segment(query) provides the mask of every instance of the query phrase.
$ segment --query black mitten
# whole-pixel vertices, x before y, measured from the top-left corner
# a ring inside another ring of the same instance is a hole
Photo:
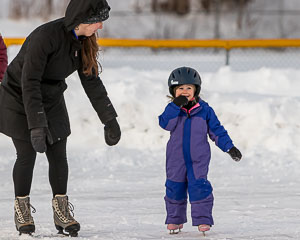
[[[237,162],[241,160],[242,156],[241,152],[234,146],[228,151],[228,153],[234,161],[238,161]]]
[[[185,106],[189,102],[187,97],[181,95],[179,96],[175,98],[174,97],[173,103],[177,105],[179,107]]]
[[[121,137],[121,132],[120,127],[116,119],[113,119],[106,123],[104,128],[105,140],[107,144],[107,145],[111,146],[116,145],[119,141]]]
[[[41,128],[37,128],[31,129],[31,142],[33,147],[36,152],[43,153],[47,151],[47,147],[46,142],[47,140],[49,144],[53,144],[53,140],[52,137],[48,128],[43,127]]]

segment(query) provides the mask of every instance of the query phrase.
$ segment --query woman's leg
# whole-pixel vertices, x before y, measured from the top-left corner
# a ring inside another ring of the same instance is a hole
[[[66,194],[67,190],[68,172],[68,166],[66,154],[66,145],[67,139],[58,142],[52,145],[47,145],[47,149],[46,153],[49,163],[49,180],[52,188],[53,196],[52,203],[54,220],[55,226],[59,231],[58,233],[62,234],[66,232],[71,236],[77,236],[80,229],[80,225],[74,218],[73,209],[70,209],[69,204],[68,196]]]
[[[65,195],[67,191],[68,171],[68,166],[66,152],[66,147],[67,139],[65,139],[50,145],[48,143],[46,154],[48,159],[49,165],[49,178],[50,184],[52,189],[53,197],[58,194],[59,195]]]
[[[15,214],[14,215],[15,224],[17,229],[20,233],[25,233],[30,234],[35,231],[34,221],[31,215],[31,208],[29,195],[31,187],[34,165],[36,157],[36,153],[33,148],[30,142],[22,141],[23,140],[12,139],[16,150],[17,158],[13,170],[13,177],[15,193],[14,210]]]
[[[22,141],[23,140],[12,139],[15,147],[16,149],[17,158],[13,169],[13,177],[15,193],[16,198],[17,196],[21,197],[29,195],[31,187],[34,166],[36,157],[36,153],[33,148],[30,142]]]

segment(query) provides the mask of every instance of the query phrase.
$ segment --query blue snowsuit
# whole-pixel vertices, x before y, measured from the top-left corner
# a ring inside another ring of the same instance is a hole
[[[211,155],[210,147],[207,136],[223,151],[226,152],[233,147],[232,141],[224,128],[220,123],[212,108],[204,101],[200,99],[198,103],[189,110],[179,107],[172,102],[167,105],[164,112],[159,117],[159,123],[162,128],[170,132],[170,138],[167,145],[166,156],[166,173],[167,177],[166,184],[166,193],[165,200],[167,213],[166,224],[179,224],[186,223],[187,191],[189,194],[189,200],[191,204],[192,226],[203,224],[213,225],[212,209],[214,200],[212,192],[212,187],[207,178],[208,171]]]

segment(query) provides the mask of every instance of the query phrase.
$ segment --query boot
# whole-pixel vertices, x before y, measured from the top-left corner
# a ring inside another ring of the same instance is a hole
[[[31,208],[33,208],[33,213],[37,212],[36,211],[34,207],[30,204],[30,200],[29,196],[24,196],[26,197],[16,197],[15,201],[14,202],[14,219],[17,231],[19,231],[20,235],[23,233],[31,235],[35,231],[35,227],[33,219],[31,215]]]
[[[169,224],[168,223],[167,228],[170,232],[170,234],[176,234],[182,231],[180,230],[183,228],[183,224]]]
[[[73,218],[74,214],[73,212],[74,208],[74,207],[68,200],[68,196],[66,195],[55,195],[55,196],[52,200],[52,205],[54,217],[54,221],[56,229],[57,229],[59,234],[68,235],[74,237],[78,236],[78,232],[80,229],[80,224]],[[68,233],[64,233],[64,231],[66,232]]]

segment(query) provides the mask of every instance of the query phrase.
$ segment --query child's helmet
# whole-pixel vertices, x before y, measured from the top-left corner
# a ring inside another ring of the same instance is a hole
[[[195,69],[188,67],[181,67],[172,71],[169,77],[168,82],[169,90],[170,94],[174,97],[174,87],[185,84],[192,84],[196,86],[195,96],[198,96],[200,92],[201,88],[201,79],[199,74]]]

